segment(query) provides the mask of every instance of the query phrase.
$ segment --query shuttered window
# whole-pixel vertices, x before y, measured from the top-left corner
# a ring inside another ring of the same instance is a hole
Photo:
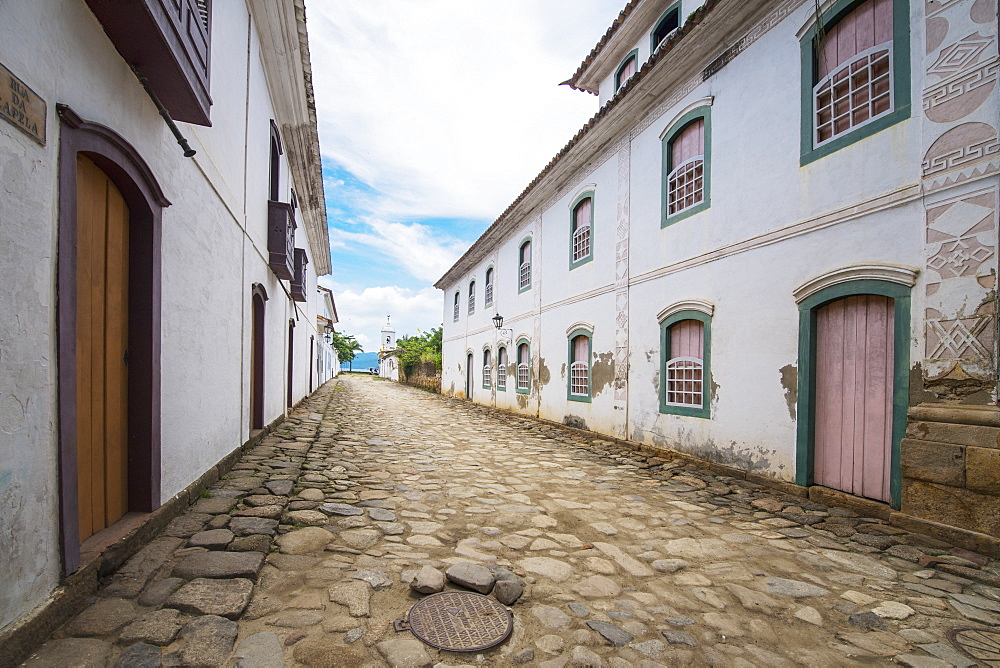
[[[493,268],[487,268],[486,275],[485,282],[486,280],[484,299],[485,306],[490,306],[493,302],[494,278],[494,272]]]
[[[519,251],[519,291],[528,290],[531,286],[531,241],[527,240],[521,245]]]
[[[571,245],[571,264],[575,265],[583,262],[591,258],[592,242],[593,197],[584,197],[573,209],[571,228],[572,232]]]
[[[893,49],[893,0],[867,0],[852,11],[826,32],[819,41],[816,55],[817,79],[813,92],[815,115],[815,142],[817,146],[891,111],[893,107],[892,75]]]
[[[506,387],[507,367],[507,354],[506,347],[500,347],[498,351],[497,377],[496,384],[498,390],[505,391]]]
[[[579,334],[570,339],[570,355],[569,396],[570,400],[590,399],[590,356],[591,338],[585,334]]]
[[[527,343],[520,343],[517,349],[517,391],[523,393],[527,393],[530,389],[529,347]]]
[[[673,215],[701,203],[704,198],[704,119],[697,119],[675,136],[670,146],[671,168],[667,178],[667,214]]]

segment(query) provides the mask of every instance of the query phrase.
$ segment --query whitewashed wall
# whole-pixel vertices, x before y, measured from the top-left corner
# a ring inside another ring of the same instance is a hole
[[[462,279],[444,290],[445,310],[443,392],[461,396],[464,390],[466,350],[475,353],[473,400],[561,422],[580,420],[592,430],[677,450],[788,481],[795,480],[795,409],[799,314],[792,291],[811,278],[852,263],[877,262],[920,268],[925,264],[921,201],[915,195],[891,205],[876,204],[876,199],[919,184],[922,154],[919,92],[924,82],[920,68],[912,68],[913,117],[800,168],[800,69],[798,33],[815,9],[807,2],[760,37],[710,79],[650,117],[637,119],[628,132],[609,139],[576,164],[584,165],[570,176],[561,174],[534,188],[549,194],[541,207],[526,212],[519,228],[497,241],[497,248]],[[710,420],[659,413],[660,329],[656,315],[671,303],[697,298],[713,304],[711,361],[712,403]],[[711,105],[711,208],[661,229],[662,134],[698,100]],[[497,263],[496,303],[515,337],[529,336],[536,361],[531,396],[516,395],[511,374],[506,392],[482,390],[481,346],[496,339],[486,312],[466,316],[468,279],[474,275],[481,298],[485,267]],[[628,227],[628,398],[618,402],[602,365],[614,351],[616,338],[615,231],[620,222]],[[567,328],[580,320],[594,325],[593,353],[594,398],[591,404],[567,401]],[[594,261],[569,271],[570,203],[587,186],[595,190]],[[924,350],[922,318],[926,278],[921,272],[912,291],[911,359],[916,364]],[[534,232],[533,290],[518,296],[516,284],[517,249],[522,237]],[[924,51],[922,3],[912,2],[911,62],[920,62]],[[461,288],[461,316],[455,324],[450,306],[456,286]],[[649,32],[637,44],[641,63],[649,54]],[[602,103],[614,93],[610,77],[601,86]],[[700,3],[685,3],[682,20]]]
[[[5,576],[0,583],[0,630],[44,601],[60,578],[57,388],[55,319],[59,128],[55,103],[66,103],[85,119],[112,128],[136,148],[172,203],[162,217],[162,473],[161,500],[169,499],[246,440],[249,434],[249,348],[251,284],[261,282],[268,292],[267,317],[266,422],[284,413],[288,319],[297,317],[294,401],[300,400],[309,389],[309,336],[317,336],[314,301],[295,305],[266,265],[266,217],[269,123],[273,113],[254,29],[244,2],[213,2],[211,95],[213,127],[179,124],[198,156],[186,159],[153,105],[86,5],[81,0],[0,3],[0,25],[4,25],[0,61],[46,100],[48,141],[43,148],[6,122],[0,122],[0,169],[4,191],[0,204],[0,243],[7,253],[0,265],[0,280],[8,288],[0,292],[0,558]],[[310,259],[328,249],[310,249],[300,219],[296,245],[306,249]],[[282,161],[282,196],[287,202],[289,183],[287,162]],[[306,287],[307,296],[316,293],[314,271]]]

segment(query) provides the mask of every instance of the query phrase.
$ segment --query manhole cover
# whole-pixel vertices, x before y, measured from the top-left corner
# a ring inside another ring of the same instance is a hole
[[[977,628],[958,628],[948,631],[947,636],[955,645],[969,656],[980,661],[991,667],[1000,667],[1000,631]]]
[[[488,649],[506,640],[512,632],[512,616],[504,606],[491,597],[469,592],[443,592],[426,597],[414,604],[408,614],[408,625],[413,634],[425,643],[444,650],[460,652],[472,652]]]

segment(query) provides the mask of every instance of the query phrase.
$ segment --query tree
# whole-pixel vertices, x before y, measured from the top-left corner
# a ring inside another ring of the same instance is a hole
[[[405,336],[397,342],[397,347],[400,351],[398,356],[405,373],[410,374],[419,363],[434,363],[437,369],[442,369],[442,346],[443,326],[414,336]]]
[[[356,340],[354,336],[343,334],[333,331],[331,334],[331,345],[337,350],[339,358],[341,362],[348,362],[350,370],[354,369],[352,363],[357,353],[363,352],[363,346]]]

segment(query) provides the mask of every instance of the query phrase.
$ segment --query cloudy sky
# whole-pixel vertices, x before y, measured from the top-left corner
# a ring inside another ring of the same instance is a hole
[[[597,97],[558,85],[570,77],[625,4],[625,0],[506,0],[502,4],[478,0],[310,0],[307,11],[332,250],[333,274],[320,280],[334,290],[342,332],[355,335],[368,351],[376,348],[379,331],[389,313],[399,336],[438,326],[442,323],[443,297],[432,285],[597,110]]]

